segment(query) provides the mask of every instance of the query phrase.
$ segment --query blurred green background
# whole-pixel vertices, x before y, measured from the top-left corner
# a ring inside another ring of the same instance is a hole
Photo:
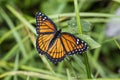
[[[44,13],[50,17],[56,24],[58,28],[62,28],[63,30],[73,34],[76,35],[77,28],[77,24],[76,26],[74,26],[69,23],[73,23],[76,24],[75,13],[75,9],[74,0],[0,0],[0,80],[45,80],[43,79],[50,80],[78,80],[91,78],[98,79],[120,79],[120,37],[119,33],[115,34],[113,32],[113,36],[109,36],[109,33],[112,33],[113,28],[118,28],[119,32],[120,32],[120,28],[115,26],[115,24],[112,28],[111,32],[109,32],[108,31],[110,25],[108,24],[113,23],[111,19],[116,18],[120,18],[120,16],[116,16],[116,11],[120,6],[120,0],[78,0],[78,7],[80,14],[81,23],[83,28],[83,34],[88,35],[85,39],[85,41],[89,44],[90,48],[87,52],[87,56],[89,64],[85,64],[85,56],[76,54],[76,55],[68,57],[63,61],[56,65],[52,64],[47,58],[43,56],[39,56],[39,55],[35,47],[36,34],[35,27],[36,27],[35,16],[36,12],[40,11],[40,12]],[[86,69],[90,70],[89,73]],[[86,38],[90,38],[91,39],[86,39]],[[120,24],[116,25],[120,26]],[[87,76],[90,75],[90,77]],[[85,66],[88,65],[87,67]]]

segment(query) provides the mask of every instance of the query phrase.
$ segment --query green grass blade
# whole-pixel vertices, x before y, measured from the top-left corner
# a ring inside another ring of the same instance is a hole
[[[0,12],[4,13],[2,14],[1,14],[3,18],[6,22],[13,33],[14,36],[16,40],[19,45],[20,49],[23,54],[24,57],[27,57],[26,51],[24,46],[25,45],[21,44],[21,40],[20,36],[18,32],[14,30],[14,25],[7,14],[5,12],[2,8],[0,8]]]
[[[74,0],[74,4],[75,8],[76,18],[78,29],[78,33],[81,34],[82,34],[82,27],[80,21],[80,15],[79,17],[80,14],[78,10],[78,6],[77,2],[78,4],[77,0]]]
[[[12,32],[14,31],[10,30],[4,34],[3,35],[0,40],[0,44],[11,35],[14,33]],[[23,26],[24,25],[20,25],[12,29],[15,31],[16,31],[22,28]]]
[[[7,53],[8,54],[1,59],[2,61],[6,60],[5,61],[10,59],[10,58],[16,54],[15,52],[17,51],[15,50],[19,51],[19,47],[18,49],[19,45],[20,44],[17,44]],[[30,36],[26,36],[22,41],[22,43],[26,41],[29,37]]]
[[[18,65],[19,61],[19,55],[17,51],[15,60],[14,65],[14,71],[17,71],[18,70],[18,66],[19,64]],[[18,80],[17,75],[15,75],[14,78],[14,80]]]
[[[66,69],[67,77],[68,77],[67,80],[72,80],[72,77],[71,77],[69,69]]]
[[[25,26],[26,24],[26,28],[27,26],[35,35],[36,33],[36,32],[34,28],[22,15],[9,5],[6,5],[6,7],[19,19]]]
[[[107,18],[112,18],[113,17],[120,18],[120,16],[112,14],[102,13],[88,12],[81,12],[80,11],[79,16],[84,17],[92,17],[101,18],[99,17],[104,18],[102,17]],[[58,16],[63,17],[75,17],[77,15],[74,13],[63,13],[61,14],[57,14],[51,15],[48,17],[53,18],[57,18]]]
[[[79,11],[78,6],[77,2],[78,4],[77,0],[74,0],[74,4],[75,8],[76,18],[78,29],[78,33],[81,34],[82,34],[82,27],[80,22]],[[90,78],[91,78],[91,72],[90,67],[88,62],[88,58],[86,53],[83,54],[83,55],[85,62],[86,69],[87,73],[87,77]]]
[[[120,44],[114,39],[115,44],[116,44],[120,51]]]

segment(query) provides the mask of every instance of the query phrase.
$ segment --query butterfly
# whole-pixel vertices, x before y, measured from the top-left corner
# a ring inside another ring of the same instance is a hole
[[[88,46],[86,42],[81,39],[77,37],[72,34],[66,32],[62,32],[62,30],[61,29],[57,30],[57,28],[54,22],[44,14],[40,12],[37,12],[36,15],[36,31],[38,35],[36,41],[36,47],[39,53],[46,56],[50,61],[56,64],[57,63],[62,61],[62,59],[63,61],[65,57],[71,55],[78,53],[80,54],[84,52],[88,49]]]

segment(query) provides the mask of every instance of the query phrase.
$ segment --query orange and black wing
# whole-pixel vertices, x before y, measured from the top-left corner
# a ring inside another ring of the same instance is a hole
[[[62,61],[64,59],[66,51],[65,53],[65,51],[62,44],[61,45],[61,41],[60,38],[57,38],[54,42],[50,48],[49,47],[51,41],[55,35],[55,33],[57,30],[56,25],[52,22],[53,21],[46,16],[46,15],[39,12],[36,14],[36,27],[37,25],[36,29],[38,36],[36,42],[36,47],[39,53],[42,54],[46,55],[48,59],[50,59],[51,62],[56,63]]]
[[[66,54],[66,51],[64,50],[64,46],[62,45],[60,37],[59,39],[58,37],[50,48],[48,48],[51,40],[52,39],[54,35],[52,34],[46,35],[48,34],[42,34],[38,36],[36,46],[39,53],[42,54],[46,55],[47,58],[52,62],[56,64],[57,63],[61,61],[65,58]]]
[[[54,34],[40,34],[37,38],[36,43],[36,47],[39,53],[42,54],[47,54],[48,47],[52,38],[53,38]]]
[[[39,12],[37,13],[36,14],[36,28],[37,34],[49,34],[53,33],[57,30],[56,26],[52,21],[51,19],[50,19],[44,14],[40,12]]]
[[[62,43],[60,37],[58,37],[53,44],[48,50],[46,53],[46,55],[50,61],[56,64],[57,63],[63,60],[66,56],[66,52]]]
[[[80,54],[84,52],[88,49],[88,46],[86,42],[75,36],[69,33],[65,33],[65,32],[61,34],[61,40],[63,45],[66,52],[66,55],[72,55],[76,53],[79,53]]]
[[[36,43],[36,47],[39,53],[42,54],[46,53],[49,45],[50,43],[50,42],[54,36],[57,29],[56,30],[56,25],[44,14],[40,12],[39,11],[36,15],[36,31],[38,35],[37,38]]]
[[[88,46],[86,42],[75,36],[69,33],[61,33],[61,34],[54,42],[52,46],[48,49],[48,45],[46,44],[50,43],[50,41],[45,39],[46,42],[45,43],[40,42],[41,44],[41,46],[39,45],[41,48],[44,48],[42,51],[44,50],[46,52],[41,52],[44,53],[45,53],[45,54],[50,61],[54,63],[57,63],[61,61],[67,56],[72,55],[76,53],[80,53],[80,54],[84,52],[88,49]],[[44,47],[42,45],[44,44]],[[52,35],[51,37],[53,37]]]

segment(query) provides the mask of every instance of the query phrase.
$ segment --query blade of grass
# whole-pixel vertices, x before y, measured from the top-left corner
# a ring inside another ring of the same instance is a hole
[[[58,73],[62,73],[64,63],[62,62],[58,64],[57,71]]]
[[[19,44],[17,44],[7,53],[8,54],[1,59],[2,61],[6,60],[5,61],[9,59],[16,54],[16,52],[15,54],[16,50],[19,50],[18,46],[19,48]],[[23,45],[23,41],[24,42],[30,37],[28,36],[27,36],[21,41]]]
[[[24,25],[19,25],[19,26],[12,28],[14,29],[13,30],[11,30],[10,30],[4,34],[3,35],[0,39],[0,44],[11,35],[13,34],[13,31],[14,30],[15,31],[16,31],[22,28],[23,26]]]
[[[120,3],[120,0],[112,0],[119,3]]]
[[[100,76],[105,77],[106,76],[105,72],[102,67],[98,62],[99,61],[94,60],[93,56],[88,52],[90,54],[86,54],[90,56],[88,56],[89,58],[91,63],[91,67],[92,66],[97,70],[100,75]]]
[[[35,72],[25,71],[9,71],[11,72],[6,72],[0,75],[0,78],[3,78],[7,76],[19,75],[23,75],[27,76],[36,77],[41,79],[54,80],[66,80],[63,78],[58,77],[45,74]]]
[[[120,45],[116,40],[115,38],[114,41],[115,43],[119,49],[120,51]]]
[[[78,7],[77,0],[74,0],[74,4],[75,8],[76,18],[78,29],[79,34],[82,34],[82,27],[80,21],[80,17],[79,16],[80,14],[78,10],[79,10]],[[90,67],[88,62],[88,58],[86,53],[83,54],[84,57],[86,69],[87,73],[87,77],[90,79],[91,78],[91,74]]]
[[[0,44],[12,34],[14,32],[11,30],[10,30],[4,34],[3,35],[0,39]],[[24,25],[22,24],[21,24],[17,25],[17,26],[12,29],[15,31],[16,31],[24,27]],[[32,23],[35,21],[31,20],[28,22]]]
[[[67,76],[67,80],[73,80],[70,74],[70,73],[69,69],[66,69]]]
[[[1,14],[4,20],[5,20],[9,27],[11,29],[16,40],[19,45],[19,46],[24,58],[27,57],[26,51],[24,46],[25,45],[21,44],[21,40],[20,36],[18,32],[14,30],[14,23],[13,25],[12,21],[2,8],[0,8],[0,12],[2,12],[2,14]]]
[[[113,17],[120,18],[120,16],[111,14],[101,13],[96,13],[90,12],[84,13],[86,12],[81,12],[80,11],[79,16],[84,17],[98,17],[99,18],[101,17],[104,18],[102,17],[109,18]],[[75,17],[76,16],[75,13],[64,13],[62,14],[57,14],[51,15],[48,17],[53,18],[57,18],[58,16],[63,17]]]
[[[17,52],[14,64],[14,71],[17,71],[18,69],[18,67],[19,63],[18,65],[19,61],[19,56],[18,52]],[[17,75],[15,75],[14,78],[14,80],[18,80]]]
[[[8,76],[3,79],[5,80],[11,80],[12,78],[12,76]]]
[[[28,75],[26,80],[30,80],[30,75],[29,77]]]
[[[65,75],[60,74],[58,73],[54,74],[52,73],[48,70],[46,70],[42,68],[37,68],[30,66],[32,67],[24,65],[21,64],[19,67],[18,65],[19,69],[26,71],[30,71],[44,74],[53,76],[57,77],[66,78]],[[6,68],[4,67],[8,66],[9,68],[13,68],[14,67],[14,63],[6,61],[1,61],[0,59],[0,64],[1,62],[0,67]],[[0,75],[1,77],[1,73]]]
[[[28,71],[32,71],[41,73],[46,74],[52,75],[53,74],[49,71],[41,68],[42,69],[38,68],[32,67],[20,64],[22,65],[19,66],[19,70],[20,69]],[[7,65],[9,68],[13,68],[14,67],[14,63],[10,62],[3,60],[5,61],[1,60],[0,61],[0,67],[3,68],[1,67],[5,68]]]
[[[87,53],[85,53],[83,54],[85,65],[87,73],[87,76],[90,80],[91,78],[91,72],[89,64],[88,59]]]
[[[80,11],[83,6],[84,8],[84,5],[86,1],[87,0],[81,0],[78,6]]]
[[[22,15],[9,5],[6,5],[6,6],[14,15],[15,16],[25,25],[27,25],[24,27],[28,27],[35,35],[36,33],[36,32],[34,28]]]
[[[74,0],[74,4],[75,8],[76,18],[78,29],[78,33],[81,34],[82,34],[82,28],[80,19],[79,14],[78,7],[77,0]]]
[[[35,56],[36,50],[31,50],[31,52],[30,52],[28,57],[24,59],[23,58],[20,62],[20,64],[25,64],[29,59],[33,59],[34,54]]]
[[[100,32],[101,31],[99,34],[98,41],[96,42],[100,42],[99,43],[103,41],[105,36],[104,37],[104,32],[101,32],[105,30],[105,27],[104,26],[100,26],[101,28]],[[96,60],[97,61],[100,53],[101,47],[100,47],[96,49],[95,48],[94,55],[94,60]]]
[[[117,36],[116,36],[112,38],[108,39],[101,43],[103,44],[113,41],[115,39],[120,39],[120,35],[119,35]]]

